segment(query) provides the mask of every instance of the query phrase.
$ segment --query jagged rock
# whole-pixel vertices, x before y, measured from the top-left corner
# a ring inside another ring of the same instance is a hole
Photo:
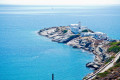
[[[87,67],[91,68],[95,70],[99,69],[100,65],[98,63],[92,62],[90,62],[86,64],[86,68]]]
[[[85,47],[87,48],[88,47],[91,45],[91,42],[87,43],[86,43]]]
[[[103,52],[103,50],[100,46],[99,48],[99,51],[102,52]]]
[[[78,48],[78,46],[73,46],[73,48]]]
[[[95,70],[99,69],[103,62],[106,61],[107,58],[109,57],[106,52],[107,50],[104,49],[107,48],[106,45],[107,44],[110,42],[109,40],[98,40],[93,37],[89,36],[85,37],[82,37],[78,34],[71,33],[73,32],[66,26],[60,26],[62,27],[58,27],[46,28],[39,31],[38,34],[45,36],[51,39],[52,39],[52,41],[60,43],[66,43],[68,45],[72,46],[74,48],[80,48],[85,50],[88,51],[93,52],[91,53],[95,54],[95,57],[94,62],[90,62],[86,64],[86,68],[87,67],[91,68]],[[67,30],[67,32],[65,33],[63,33],[63,30]],[[116,41],[115,40],[111,40],[111,43],[112,42]],[[91,32],[93,33],[92,30]]]
[[[93,47],[89,47],[89,51],[92,52],[94,51],[94,48]]]

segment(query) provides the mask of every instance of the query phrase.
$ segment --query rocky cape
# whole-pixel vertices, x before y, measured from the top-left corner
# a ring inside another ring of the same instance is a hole
[[[79,34],[75,34],[71,31],[69,26],[62,26],[60,27],[54,27],[41,29],[38,33],[40,35],[45,36],[51,39],[52,41],[60,43],[63,43],[73,47],[73,48],[77,48],[82,49],[86,51],[92,52],[95,56],[94,62],[90,62],[86,64],[86,67],[93,68],[91,69],[98,70],[103,64],[104,66],[105,61],[110,57],[111,57],[111,54],[107,53],[107,48],[108,50],[107,44],[113,41],[114,41],[116,40],[112,40],[104,39],[102,40],[94,38],[93,36],[89,36],[83,37],[82,38],[81,33],[85,33],[83,32],[79,33]],[[86,31],[93,33],[95,33],[91,30],[89,29]]]

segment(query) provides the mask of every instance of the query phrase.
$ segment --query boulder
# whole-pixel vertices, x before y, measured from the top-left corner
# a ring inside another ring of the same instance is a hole
[[[95,70],[99,69],[100,65],[97,63],[93,62],[89,62],[86,64],[86,68],[87,67],[91,68]]]

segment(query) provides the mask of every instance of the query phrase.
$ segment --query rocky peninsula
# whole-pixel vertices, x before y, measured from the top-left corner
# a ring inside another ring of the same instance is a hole
[[[77,48],[82,49],[86,51],[92,52],[95,56],[94,62],[90,62],[86,64],[86,68],[87,67],[91,68],[95,70],[95,72],[99,70],[102,66],[104,66],[109,59],[114,55],[116,54],[113,52],[108,52],[108,48],[110,48],[110,45],[108,45],[109,43],[114,42],[118,42],[120,41],[111,39],[107,36],[106,35],[106,34],[99,32],[95,32],[89,29],[84,27],[84,29],[80,28],[79,29],[79,30],[76,34],[71,27],[72,26],[61,26],[59,27],[54,27],[41,29],[38,33],[40,35],[50,38],[52,41],[60,43],[64,43],[65,44],[74,47],[72,48]],[[87,77],[91,75],[90,73],[89,75],[85,76]],[[74,27],[74,31],[76,28],[77,27]],[[88,80],[90,79],[86,79],[85,78],[83,79]],[[75,24],[74,26],[76,26]]]

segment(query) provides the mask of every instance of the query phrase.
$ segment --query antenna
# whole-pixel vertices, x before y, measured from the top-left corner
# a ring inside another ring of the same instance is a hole
[[[79,28],[80,30],[81,28],[81,22],[80,21],[78,22]]]
[[[79,21],[78,23],[81,28],[81,22]]]

